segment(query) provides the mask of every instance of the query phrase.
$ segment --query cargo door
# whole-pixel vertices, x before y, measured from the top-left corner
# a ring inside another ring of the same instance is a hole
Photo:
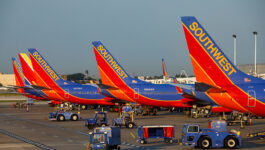
[[[139,88],[134,88],[134,99],[139,99]]]
[[[64,98],[68,99],[69,97],[69,89],[65,89],[64,96]]]
[[[256,92],[253,90],[248,90],[248,95],[247,106],[250,107],[255,107],[256,105]]]

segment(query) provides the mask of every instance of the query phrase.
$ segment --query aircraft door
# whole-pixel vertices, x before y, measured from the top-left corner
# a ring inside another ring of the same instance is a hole
[[[134,99],[139,99],[139,88],[134,88]]]
[[[64,96],[64,98],[68,99],[69,97],[69,89],[65,89]]]
[[[256,105],[256,94],[254,90],[248,90],[248,102],[247,106],[250,107],[255,107]]]

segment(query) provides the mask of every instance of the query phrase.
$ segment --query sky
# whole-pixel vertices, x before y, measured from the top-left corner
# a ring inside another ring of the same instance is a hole
[[[7,73],[13,73],[11,62],[11,57],[18,57],[18,53],[27,53],[27,48],[36,48],[46,59],[53,68],[60,74],[69,74],[88,71],[97,78],[99,74],[94,55],[91,42],[100,40],[130,75],[134,76],[147,75],[151,76],[162,75],[161,58],[165,59],[168,74],[173,75],[178,74],[184,69],[189,75],[193,75],[193,71],[184,34],[180,18],[182,16],[195,16],[227,56],[233,61],[233,34],[237,34],[237,64],[254,64],[254,40],[253,31],[258,31],[257,42],[257,63],[265,63],[265,20],[264,16],[265,12],[265,0],[154,0],[47,0],[0,0],[0,72]]]

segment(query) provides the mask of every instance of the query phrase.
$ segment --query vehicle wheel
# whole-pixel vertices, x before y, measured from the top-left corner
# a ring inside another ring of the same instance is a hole
[[[172,138],[171,140],[170,138],[169,143],[172,144],[173,142]]]
[[[200,138],[198,142],[198,146],[203,149],[207,149],[211,147],[211,139],[208,137],[203,137],[201,138]]]
[[[78,119],[78,115],[74,114],[71,116],[71,120],[73,121],[77,121]]]
[[[169,141],[169,139],[165,138],[164,141],[166,143],[170,142]]]
[[[65,119],[64,115],[59,115],[57,118],[58,121],[65,121]]]
[[[227,148],[231,149],[236,147],[237,145],[237,139],[234,137],[230,136],[228,137],[224,140],[224,144],[225,148]]]
[[[93,129],[95,127],[92,125],[88,125],[88,129]]]
[[[120,146],[117,146],[117,150],[120,150]]]
[[[156,115],[158,111],[157,108],[154,108],[153,111],[153,115]]]
[[[129,123],[128,126],[128,128],[132,129],[133,127],[133,123]]]
[[[85,105],[83,105],[81,106],[82,110],[88,109],[87,108],[87,106]]]
[[[140,140],[140,141],[141,144],[145,144],[146,143],[145,140]]]

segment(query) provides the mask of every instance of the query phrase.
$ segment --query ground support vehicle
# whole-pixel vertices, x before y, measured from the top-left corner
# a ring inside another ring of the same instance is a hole
[[[163,138],[166,143],[173,143],[174,133],[174,126],[170,125],[163,125],[159,126],[159,125],[157,126],[139,126],[138,129],[138,135],[139,139],[138,142],[142,143],[140,144],[145,144],[147,143],[147,139],[150,139],[155,138],[155,139],[159,138]]]
[[[59,108],[62,109],[67,110],[65,111],[70,110],[75,110],[76,109],[76,105],[68,102],[64,102],[64,103],[59,104]]]
[[[226,121],[228,126],[239,125],[243,126],[244,125],[250,125],[252,124],[250,116],[242,113],[236,113],[235,112],[231,113],[232,114],[226,116]]]
[[[256,138],[260,139],[264,139],[265,137],[265,131],[260,131],[262,132],[251,133],[247,134],[247,137]]]
[[[136,115],[140,115],[140,114],[144,116],[147,115],[156,115],[158,111],[158,108],[156,107],[148,106],[144,106],[140,105],[136,110],[136,112],[135,110]]]
[[[52,101],[48,101],[48,105],[51,107],[53,107],[61,104],[63,102],[59,101],[51,100]]]
[[[68,120],[76,121],[80,119],[80,115],[78,113],[68,112],[60,110],[58,110],[55,112],[49,113],[48,119],[51,120],[63,121]]]
[[[85,119],[85,126],[86,126],[90,129],[92,129],[97,126],[107,126],[108,124],[107,116],[107,112],[103,111],[96,111],[95,114],[94,118],[89,118]]]
[[[121,139],[120,128],[121,127],[96,127],[94,130],[94,132],[90,132],[89,135],[89,142],[87,146],[87,149],[92,150],[92,149],[109,150],[115,149],[120,150]]]
[[[192,114],[190,115],[194,118],[207,118],[211,116],[211,108],[203,107],[195,107],[197,108],[192,108],[191,111]]]
[[[198,147],[203,149],[210,148],[218,148],[222,147],[229,148],[235,148],[240,145],[241,145],[241,141],[240,132],[234,131],[236,130],[232,130],[229,132],[226,131],[227,123],[223,120],[219,120],[217,121],[212,121],[208,124],[210,128],[200,128],[200,125],[196,124],[186,124],[183,126],[182,133],[182,144],[185,146],[193,146]]]
[[[16,102],[16,103],[11,105],[12,108],[26,108],[27,106],[27,104],[26,103],[22,101],[23,102]]]
[[[119,118],[113,118],[113,126],[125,126],[126,128],[130,128],[130,129],[134,127],[135,126],[136,126],[135,122],[134,121],[134,110],[133,112],[132,107],[128,106],[126,106],[122,108],[122,110],[121,114]]]

